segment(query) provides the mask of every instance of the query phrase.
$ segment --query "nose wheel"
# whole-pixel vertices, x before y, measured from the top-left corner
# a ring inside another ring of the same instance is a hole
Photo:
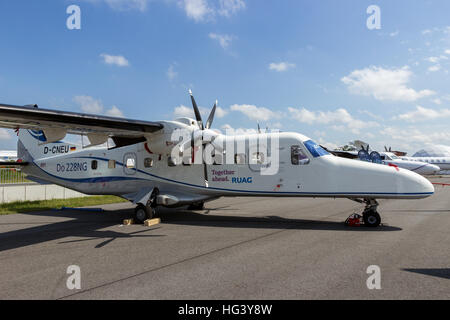
[[[366,206],[363,212],[363,217],[364,225],[368,227],[378,227],[381,223],[381,218],[377,210],[379,204],[378,203],[375,199],[364,199],[364,204],[365,202]]]
[[[378,203],[375,199],[350,199],[352,200],[361,203],[365,203],[366,207],[362,213],[362,219],[364,223],[364,226],[373,228],[378,227],[381,223],[381,218],[377,210],[379,204]],[[351,218],[355,219],[352,214],[352,216],[350,216],[348,220]],[[358,218],[358,226],[359,224],[359,219],[361,218]],[[346,224],[349,225],[347,222],[346,220]],[[359,215],[356,216],[360,217]]]
[[[364,225],[368,227],[378,227],[381,223],[381,218],[379,214],[376,210],[364,210],[363,215],[363,217]]]

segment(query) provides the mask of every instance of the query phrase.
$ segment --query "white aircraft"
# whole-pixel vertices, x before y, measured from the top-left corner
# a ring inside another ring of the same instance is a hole
[[[415,172],[422,175],[433,175],[442,170],[436,165],[429,163],[418,161],[414,161],[400,157],[393,153],[388,151],[386,152],[369,151],[369,145],[360,141],[354,141],[360,143],[353,145],[349,145],[330,151],[335,155],[351,159],[355,159],[387,165],[405,169]],[[361,150],[357,151],[358,146]]]
[[[304,197],[346,198],[365,204],[363,215],[365,225],[375,227],[380,224],[381,218],[377,211],[378,204],[377,199],[413,199],[426,198],[434,193],[434,187],[428,180],[411,171],[333,156],[307,137],[293,132],[279,133],[275,132],[232,136],[220,134],[210,129],[216,108],[215,104],[204,126],[197,105],[191,92],[191,98],[196,119],[182,118],[175,121],[165,121],[151,122],[44,109],[33,106],[0,105],[0,127],[18,129],[18,154],[23,171],[31,176],[87,194],[106,194],[120,196],[136,204],[135,217],[140,222],[153,217],[157,206],[174,207],[190,205],[192,209],[202,209],[205,202],[225,196]],[[91,146],[82,148],[60,141],[68,134],[86,135]],[[176,135],[178,131],[188,132],[191,139],[182,139]],[[213,162],[202,161],[212,149],[214,153]]]
[[[420,162],[430,164],[439,167],[439,171],[443,171],[450,170],[450,157],[410,157],[403,156],[401,159],[413,162]]]
[[[407,159],[404,157],[400,157],[391,152],[380,152],[380,157],[383,164],[392,165],[402,168],[410,170],[422,175],[432,175],[436,174],[441,170],[439,166],[421,161],[415,161]]]

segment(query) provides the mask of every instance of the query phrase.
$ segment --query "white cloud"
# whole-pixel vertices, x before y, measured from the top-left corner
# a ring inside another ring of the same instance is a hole
[[[221,129],[224,130],[226,135],[240,135],[251,134],[255,134],[257,133],[257,129],[251,128],[234,128],[230,125],[228,124],[221,126]]]
[[[94,97],[88,96],[83,95],[81,96],[76,96],[72,99],[79,105],[81,109],[84,113],[95,114],[103,114],[103,111],[104,107],[101,101],[101,100],[93,98]],[[124,116],[122,112],[117,106],[113,106],[105,112],[106,115],[116,117],[124,117]]]
[[[180,105],[174,109],[173,115],[175,118],[179,118],[186,117],[195,119],[195,115],[192,107],[188,107],[184,105]],[[212,110],[199,106],[199,110],[203,120],[206,124],[207,116],[208,118],[211,111]],[[215,114],[215,118],[221,118],[225,116],[228,112],[228,111],[218,106],[216,108]]]
[[[414,101],[421,98],[435,94],[435,92],[427,89],[419,91],[407,87],[406,85],[410,80],[412,73],[408,67],[405,67],[397,69],[387,69],[373,66],[368,68],[353,71],[347,76],[342,78],[341,81],[348,86],[349,91],[354,94],[369,96],[373,96],[376,100],[409,101]]]
[[[245,2],[242,0],[220,0],[220,5],[218,11],[219,14],[223,16],[229,17],[234,14],[241,10],[244,10],[246,6]]]
[[[445,54],[450,55],[450,49],[446,49],[448,50],[445,50]]]
[[[184,0],[179,3],[183,8],[187,16],[197,22],[206,21],[211,20],[214,15],[214,9],[210,7],[210,6],[207,0]]]
[[[270,63],[269,66],[269,70],[274,70],[278,72],[283,72],[289,70],[287,69],[295,68],[296,65],[291,63],[285,62],[281,62],[279,63]]]
[[[441,99],[437,98],[430,101],[432,101],[432,102],[438,105],[441,105],[442,103]]]
[[[2,128],[0,128],[0,140],[8,140],[12,139],[12,137],[10,133],[11,132],[6,129]]]
[[[73,100],[80,105],[81,110],[86,113],[99,114],[103,113],[103,106],[101,101],[93,98],[94,97],[88,96],[75,96]]]
[[[100,54],[100,57],[102,57],[105,64],[116,65],[122,67],[129,66],[129,62],[128,61],[125,57],[121,56],[115,56],[102,53],[104,54]]]
[[[349,130],[355,134],[359,134],[361,129],[373,127],[377,127],[380,125],[376,122],[372,121],[364,121],[354,118],[346,109],[342,108],[338,109],[334,111],[320,111],[316,112],[307,110],[306,108],[298,109],[289,107],[288,109],[292,117],[298,121],[302,123],[313,124],[330,124],[333,129],[339,131],[344,131]]]
[[[398,35],[399,33],[398,29],[397,31],[390,33],[389,32],[389,36],[394,37]]]
[[[245,9],[246,5],[244,0],[219,0],[218,6],[212,4],[210,0],[180,0],[178,3],[180,7],[182,7],[186,14],[188,18],[192,19],[197,22],[204,22],[213,21],[217,15],[226,17],[230,17],[240,11]]]
[[[450,131],[446,130],[434,130],[430,132],[425,132],[415,128],[384,127],[380,132],[380,134],[385,135],[389,137],[389,143],[386,145],[392,145],[394,148],[394,145],[399,146],[403,148],[410,148],[414,147],[417,149],[423,149],[427,145],[435,145],[437,142],[441,144],[450,144]],[[405,143],[402,145],[399,143],[401,142]]]
[[[402,120],[414,123],[415,122],[425,121],[429,120],[440,119],[448,117],[450,117],[450,109],[444,109],[438,110],[430,109],[419,106],[417,106],[415,111],[412,111],[407,113],[401,114],[395,117],[394,116],[394,120]]]
[[[178,73],[174,70],[174,66],[175,65],[171,64],[168,69],[167,71],[167,75],[168,79],[172,81],[173,80],[177,77]]]
[[[270,110],[270,109],[263,107],[258,107],[254,105],[240,104],[242,105],[235,104],[230,107],[231,112],[232,111],[238,111],[242,113],[248,117],[249,119],[257,121],[266,121],[281,118],[281,114]]]
[[[438,57],[431,57],[424,59],[432,63],[436,63],[441,59]]]
[[[223,118],[227,113],[228,115],[228,111],[222,108],[217,106],[216,109],[215,113],[215,117],[219,118]]]
[[[433,33],[432,32],[432,30],[428,29],[423,30],[421,33],[424,35]]]
[[[227,49],[235,37],[231,35],[223,34],[209,33],[209,38],[214,40],[218,42],[220,46],[224,49]]]
[[[116,107],[117,106],[112,106],[111,109],[110,109],[106,111],[106,115],[113,117],[118,117],[123,118],[124,116],[121,110]]]
[[[191,118],[195,118],[195,116],[192,108],[190,108],[184,105],[179,105],[181,106],[175,107],[173,114],[175,118],[187,117]]]
[[[439,65],[430,66],[428,69],[429,72],[435,72],[440,70],[441,68],[442,67],[438,64]]]
[[[107,4],[111,9],[119,11],[134,10],[138,10],[142,12],[146,10],[148,1],[150,0],[85,0],[85,1],[93,3],[99,3],[103,2]]]

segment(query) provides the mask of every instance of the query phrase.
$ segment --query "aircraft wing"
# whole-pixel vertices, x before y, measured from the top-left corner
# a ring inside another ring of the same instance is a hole
[[[163,123],[126,119],[113,117],[45,109],[38,108],[37,106],[19,106],[0,104],[0,127],[14,129],[20,128],[36,130],[43,130],[46,135],[60,136],[65,133],[93,135],[123,138],[139,138],[163,129]]]

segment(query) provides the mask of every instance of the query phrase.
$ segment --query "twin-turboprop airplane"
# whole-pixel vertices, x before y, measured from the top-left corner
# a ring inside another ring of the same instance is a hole
[[[241,135],[223,135],[211,129],[216,107],[216,103],[205,125],[202,121],[198,107],[191,92],[191,98],[196,119],[183,118],[172,121],[151,122],[44,109],[33,106],[0,105],[0,127],[18,129],[18,163],[29,176],[66,187],[87,194],[104,194],[120,196],[136,204],[135,217],[140,222],[153,217],[157,206],[174,207],[189,205],[191,209],[202,209],[205,202],[225,196],[294,197],[315,197],[346,198],[366,204],[362,214],[366,226],[375,227],[380,224],[381,218],[377,211],[377,199],[415,199],[428,197],[434,193],[434,188],[428,180],[411,171],[333,156],[306,136],[291,132],[276,132]],[[68,133],[86,136],[91,144],[82,147],[61,141]]]

